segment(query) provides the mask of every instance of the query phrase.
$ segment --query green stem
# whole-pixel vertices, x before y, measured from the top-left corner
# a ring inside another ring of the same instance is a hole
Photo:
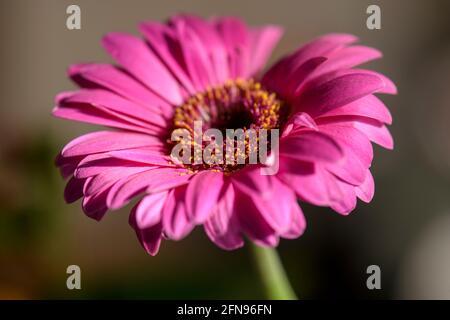
[[[276,250],[273,248],[266,248],[258,246],[252,243],[251,245],[255,263],[263,283],[266,293],[268,299],[277,300],[296,300],[297,298],[294,291],[291,286]]]

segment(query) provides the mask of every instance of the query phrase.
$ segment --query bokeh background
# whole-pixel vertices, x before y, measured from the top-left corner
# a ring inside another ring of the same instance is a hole
[[[328,0],[294,1],[232,0],[197,1],[179,0],[94,0],[1,0],[0,8],[0,298],[50,299],[95,298],[264,298],[263,292],[247,248],[232,252],[222,251],[211,243],[200,228],[181,242],[164,242],[157,257],[146,256],[127,222],[129,207],[109,214],[100,224],[82,214],[79,202],[67,206],[63,200],[63,182],[53,164],[54,157],[65,143],[80,134],[92,131],[95,127],[55,119],[50,116],[55,94],[74,87],[65,76],[66,67],[71,63],[86,61],[111,61],[99,44],[101,36],[110,31],[123,31],[137,34],[136,23],[145,20],[163,20],[176,12],[188,12],[202,15],[238,15],[252,25],[275,23],[285,27],[286,33],[273,55],[271,62],[314,37],[329,32],[348,32],[358,35],[363,43],[380,49],[386,57],[367,66],[389,75],[398,85],[400,95],[382,97],[393,113],[394,123],[391,128],[397,146],[392,153],[375,147],[376,156],[373,168],[377,190],[373,203],[366,205],[361,203],[349,217],[342,217],[328,209],[303,205],[308,222],[307,232],[298,240],[280,242],[279,251],[293,285],[301,298],[418,299],[450,299],[450,21],[450,1],[401,0],[395,1]],[[80,265],[82,272],[82,290],[69,291],[66,287],[66,267],[72,264]],[[366,9],[369,4],[379,4],[382,12],[382,29],[371,31],[366,28]],[[66,30],[66,8],[70,3],[81,6],[82,30]],[[380,265],[382,275],[382,289],[370,291],[366,287],[366,267],[372,264]]]

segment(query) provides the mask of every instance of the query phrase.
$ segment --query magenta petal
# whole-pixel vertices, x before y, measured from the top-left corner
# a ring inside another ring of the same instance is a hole
[[[318,57],[325,57],[329,54],[341,48],[346,45],[356,41],[358,39],[352,35],[346,34],[329,34],[313,40],[310,42],[300,47],[297,51],[281,60],[270,69],[264,76],[262,81],[267,87],[276,89],[284,87],[286,85],[287,75],[289,75],[307,60]]]
[[[87,104],[71,103],[67,103],[63,102],[61,105],[57,105],[52,111],[52,115],[64,119],[93,124],[106,126],[131,131],[154,135],[161,133],[161,128],[150,125],[119,113],[100,106],[96,107]]]
[[[386,126],[381,123],[377,121],[358,121],[354,123],[355,128],[356,128],[362,132],[373,142],[387,149],[392,150],[394,147],[394,142],[392,137],[389,131]]]
[[[239,171],[232,176],[232,182],[235,189],[238,189],[243,192],[252,197],[261,197],[263,198],[268,197],[272,194],[273,184],[273,180],[276,179],[274,176],[266,175],[261,175],[258,167],[254,168],[248,167]]]
[[[191,30],[194,38],[196,50],[200,50],[200,54],[204,54],[202,61],[210,77],[212,85],[217,85],[223,83],[230,78],[229,71],[228,57],[226,48],[218,32],[210,22],[198,17],[190,15],[182,15],[171,19],[176,24],[185,24],[187,29]],[[180,43],[184,43],[186,37],[182,37]]]
[[[263,246],[275,247],[279,243],[279,238],[275,231],[270,227],[257,208],[251,198],[240,192],[237,192],[236,197],[237,206],[236,209],[238,220],[241,227],[245,234],[253,241],[257,244]]]
[[[354,116],[367,117],[384,123],[391,124],[392,122],[392,117],[389,111],[382,101],[373,95],[368,95],[364,97],[350,103],[339,108],[336,108],[325,113],[320,117],[328,117],[333,116],[337,117],[348,116]],[[339,121],[339,117],[335,120]]]
[[[165,191],[163,192],[147,195],[140,201],[136,207],[135,217],[136,226],[141,229],[149,228],[157,224],[161,221],[161,213],[167,198],[168,192]]]
[[[197,91],[205,91],[208,86],[217,84],[211,62],[207,54],[206,49],[203,44],[198,35],[188,26],[184,20],[180,19],[173,19],[175,33],[177,37],[184,40],[179,42],[180,47],[189,76],[194,84]]]
[[[191,81],[183,68],[184,61],[179,52],[179,42],[181,39],[177,38],[174,32],[169,26],[155,22],[145,22],[140,24],[139,29],[145,37],[154,51],[159,55],[166,65],[168,69],[172,72],[186,91],[190,94],[195,94],[196,91]]]
[[[112,187],[107,199],[107,203],[109,208],[113,209],[117,209],[127,204],[132,198],[146,190],[150,184],[157,182],[159,177],[170,172],[173,169],[165,168],[154,168],[149,170],[137,173],[133,175],[125,176]]]
[[[223,41],[228,52],[230,71],[230,78],[246,77],[250,75],[249,65],[250,53],[250,39],[248,29],[244,22],[234,17],[224,17],[216,21],[216,27]]]
[[[170,157],[163,154],[162,152],[149,149],[139,148],[135,148],[137,149],[132,149],[112,151],[107,153],[109,155],[114,158],[131,161],[138,162],[150,165],[171,167],[175,167],[176,165],[170,162]]]
[[[223,186],[223,193],[214,208],[212,213],[205,223],[208,224],[208,229],[210,229],[212,234],[215,234],[216,236],[220,236],[226,233],[230,225],[231,220],[234,212],[235,200],[235,194],[233,186],[230,182]]]
[[[331,123],[329,124],[319,124],[320,130],[334,137],[341,147],[344,154],[344,158],[342,162],[334,164],[327,164],[326,168],[332,172],[343,180],[354,185],[359,185],[364,181],[366,170],[371,164],[373,156],[373,149],[369,140],[366,136],[350,125],[336,124]]]
[[[133,208],[130,214],[129,219],[129,224],[135,231],[139,241],[143,247],[149,255],[155,256],[159,250],[162,238],[162,223],[158,222],[148,227],[141,228],[138,224],[137,219],[137,213],[136,211],[139,204]]]
[[[140,39],[126,34],[118,33],[110,33],[103,38],[103,44],[105,48],[112,57],[128,71],[156,93],[171,103],[176,105],[182,103],[182,99],[178,84],[163,64],[145,43]]]
[[[281,87],[279,88],[285,97],[291,98],[294,97],[298,90],[301,86],[306,78],[310,76],[317,68],[327,60],[325,57],[315,57],[306,61],[295,69],[289,76],[287,80],[287,85],[285,88]]]
[[[354,186],[346,183],[336,178],[334,188],[332,188],[331,197],[333,200],[331,206],[335,211],[343,215],[347,215],[356,207],[357,201]]]
[[[366,177],[363,183],[355,188],[355,194],[356,194],[358,198],[367,203],[371,202],[373,198],[375,190],[375,186],[372,174],[371,174],[370,170],[367,170]]]
[[[120,168],[123,168],[123,171],[128,171],[128,169],[135,170],[134,167],[139,172],[143,170],[148,170],[155,167],[147,164],[125,161],[120,159],[116,159],[104,154],[95,154],[87,156],[84,160],[80,162],[77,168],[74,173],[75,178],[85,178],[92,177],[97,175],[104,174],[109,172],[120,171]]]
[[[336,141],[340,144],[344,151],[350,151],[356,155],[360,160],[364,166],[369,167],[372,161],[373,157],[373,149],[368,138],[357,129],[354,128],[352,123],[319,123],[320,130],[334,137]]]
[[[310,163],[301,162],[294,159],[284,158],[286,159],[282,159],[282,164],[286,166],[287,162],[291,168],[279,168],[284,171],[280,173],[280,179],[292,188],[301,199],[313,204],[323,206],[330,205],[330,201],[328,189],[329,184],[328,175],[324,173],[324,169],[318,164],[314,165]]]
[[[251,58],[249,71],[250,75],[253,75],[260,71],[270,56],[274,48],[280,39],[283,33],[283,29],[281,27],[272,25],[250,30]]]
[[[222,173],[208,170],[206,171],[200,172],[194,175],[187,188],[186,195],[186,209],[187,213],[196,223],[201,224],[207,219],[210,214],[212,209],[216,204],[224,182]]]
[[[175,170],[169,171],[167,173],[160,176],[156,179],[150,183],[146,190],[149,193],[165,191],[174,188],[187,184],[193,175],[189,173],[184,169],[178,170],[179,169]]]
[[[65,97],[62,101],[68,104],[88,104],[98,108],[105,108],[109,110],[141,120],[141,123],[144,127],[147,123],[155,126],[164,127],[166,126],[166,120],[162,117],[160,112],[152,110],[144,106],[142,106],[113,93],[112,92],[100,89],[82,89],[71,94]]]
[[[184,202],[186,191],[186,186],[182,186],[171,190],[168,195],[167,200],[163,209],[162,215],[163,229],[168,238],[175,240],[180,240],[186,236],[193,229],[194,225],[193,221],[189,218],[185,208],[185,202]]]
[[[105,188],[108,187],[124,178],[129,177],[137,173],[147,171],[152,168],[144,167],[116,167],[105,171],[93,177],[89,178],[85,184],[84,188],[84,192],[85,196],[92,195],[99,192]]]
[[[294,134],[295,131],[300,130],[306,128],[316,130],[318,130],[317,124],[315,122],[309,115],[309,114],[302,112],[298,112],[290,117],[287,122],[283,129],[282,136],[282,137],[286,137],[290,134]]]
[[[342,159],[343,153],[340,147],[332,137],[331,135],[328,135],[321,132],[309,130],[304,130],[297,133],[289,135],[286,137],[280,140],[280,154],[284,156],[306,161],[310,161],[314,162],[318,161],[323,162],[336,162]]]
[[[291,211],[293,205],[296,205],[296,199],[294,193],[278,179],[274,178],[273,181],[273,188],[271,194],[263,197],[251,197],[256,207],[269,226],[279,234],[282,234],[290,228],[292,222]]]
[[[108,89],[134,102],[144,106],[153,112],[166,114],[168,108],[172,108],[168,103],[149,90],[129,75],[122,71],[118,68],[108,64],[78,64],[76,65],[72,65],[69,69],[69,74],[71,78],[83,87],[93,87],[83,85],[86,81],[91,82]]]
[[[237,221],[236,223],[230,222],[228,230],[224,233],[219,235],[220,234],[215,233],[211,223],[205,222],[204,227],[205,231],[210,240],[214,242],[216,245],[225,250],[233,250],[243,247],[244,243],[242,236],[239,231]]]
[[[312,76],[319,76],[323,74],[341,69],[348,69],[372,60],[380,58],[382,55],[380,51],[376,49],[364,46],[349,46],[336,51],[328,55],[327,54],[328,61],[322,65],[316,70]]]
[[[230,183],[224,192],[224,194],[217,204],[212,213],[204,224],[205,231],[209,238],[220,247],[226,250],[233,250],[243,246],[244,242],[241,234],[239,225],[236,217],[234,214],[235,199],[234,194],[233,187]]]
[[[109,191],[109,188],[106,188],[101,191],[97,193],[87,196],[83,198],[82,206],[83,210],[87,216],[98,221],[100,221],[103,217],[107,211],[106,200],[107,195]]]
[[[73,156],[84,155],[103,152],[126,149],[156,145],[160,145],[161,143],[159,139],[151,136],[137,133],[106,131],[96,131],[98,132],[89,133],[81,136],[73,140],[64,147],[61,154],[66,157]]]
[[[78,179],[74,177],[72,177],[68,182],[65,188],[64,193],[64,198],[67,203],[71,203],[76,201],[82,197],[83,195],[83,189],[86,179]]]
[[[291,224],[289,229],[281,235],[283,238],[290,239],[294,239],[300,237],[304,232],[306,228],[306,221],[302,211],[299,205],[295,204],[294,204],[291,209]]]
[[[336,108],[343,106],[367,95],[375,92],[384,86],[383,80],[376,76],[377,75],[358,73],[340,76],[317,86],[309,87],[298,97],[297,104],[298,111],[305,111],[314,117]]]

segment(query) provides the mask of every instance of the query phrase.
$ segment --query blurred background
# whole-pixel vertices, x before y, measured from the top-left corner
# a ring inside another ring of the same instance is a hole
[[[161,0],[93,0],[2,0],[0,4],[0,120],[0,282],[0,299],[75,298],[256,298],[265,298],[247,247],[233,252],[223,251],[211,243],[199,228],[182,242],[163,242],[159,255],[150,258],[140,246],[134,232],[128,225],[128,208],[109,214],[100,224],[82,214],[80,202],[66,206],[63,200],[64,183],[53,163],[55,156],[65,143],[82,133],[93,131],[95,127],[51,118],[54,94],[75,87],[66,77],[65,69],[70,63],[92,61],[111,61],[99,44],[101,36],[110,31],[122,31],[137,34],[137,23],[144,20],[163,20],[179,11],[203,15],[238,15],[252,25],[272,23],[285,26],[285,34],[273,55],[271,62],[314,37],[329,32],[348,32],[359,36],[362,43],[380,49],[385,57],[366,66],[389,75],[399,87],[399,96],[382,96],[393,114],[394,122],[391,128],[396,144],[393,153],[376,147],[373,168],[377,191],[373,202],[367,205],[361,203],[349,217],[342,217],[328,209],[302,205],[309,225],[301,239],[280,242],[279,252],[295,289],[301,298],[418,299],[450,299],[450,2],[446,1],[410,1],[312,0],[308,1],[218,0],[213,1]],[[381,6],[382,29],[370,31],[366,27],[366,9],[371,3]],[[82,30],[66,29],[66,7],[74,3],[81,7]],[[72,264],[80,265],[82,290],[67,290],[66,285],[66,267]],[[381,268],[381,290],[368,290],[366,268],[373,263]]]

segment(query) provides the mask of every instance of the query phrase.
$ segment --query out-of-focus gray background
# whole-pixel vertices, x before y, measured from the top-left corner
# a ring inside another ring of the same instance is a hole
[[[144,20],[163,20],[179,11],[203,15],[238,15],[253,25],[272,23],[283,25],[287,31],[274,53],[273,61],[314,37],[329,32],[350,32],[360,37],[362,43],[379,48],[386,57],[367,66],[389,75],[398,84],[399,96],[382,97],[393,113],[394,123],[391,129],[395,139],[395,150],[390,152],[377,148],[373,169],[377,190],[373,203],[366,205],[361,203],[350,217],[342,217],[327,209],[303,205],[309,225],[304,236],[295,241],[282,241],[279,250],[297,293],[304,298],[450,298],[450,18],[450,1],[390,1],[330,0],[292,1],[232,0],[198,1],[176,0],[153,1],[145,0],[109,1],[3,0],[0,7],[0,298],[262,298],[263,294],[246,248],[233,252],[222,251],[213,245],[199,229],[182,242],[164,242],[157,257],[147,256],[138,243],[134,233],[127,223],[129,209],[111,213],[100,224],[85,217],[78,203],[67,205],[63,202],[63,182],[53,165],[54,156],[68,140],[95,127],[53,119],[50,115],[54,94],[74,87],[65,76],[66,68],[70,63],[88,61],[111,61],[100,46],[100,37],[110,31],[123,31],[137,34],[137,23]],[[66,266],[78,264],[82,271],[82,291],[66,290]],[[366,267],[372,264],[380,265],[382,273],[382,290],[369,291],[366,287]],[[382,29],[373,31],[366,29],[366,9],[369,4],[378,4],[382,11]],[[82,30],[66,30],[66,8],[70,3],[81,6]]]

